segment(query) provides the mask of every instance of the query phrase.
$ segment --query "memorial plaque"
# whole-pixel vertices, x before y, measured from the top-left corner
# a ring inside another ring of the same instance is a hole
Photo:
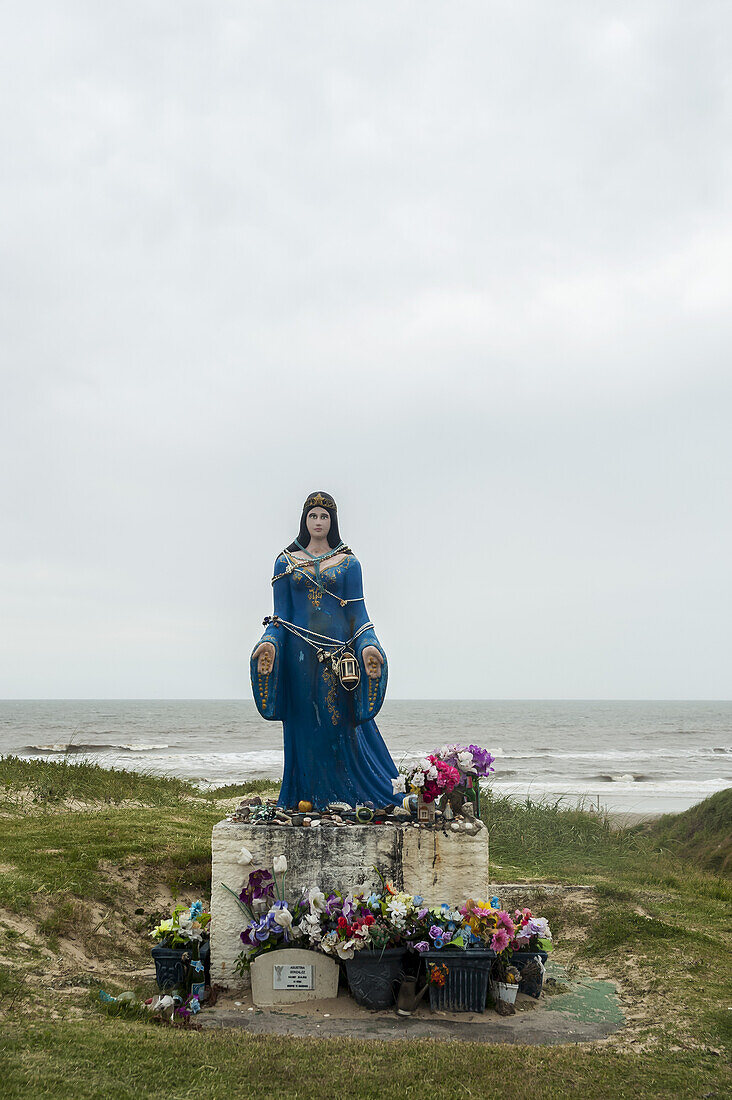
[[[303,964],[289,964],[285,965],[273,965],[273,990],[314,990],[314,966]]]

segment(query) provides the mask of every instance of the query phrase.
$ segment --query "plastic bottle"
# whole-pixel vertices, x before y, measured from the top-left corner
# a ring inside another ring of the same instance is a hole
[[[197,940],[190,943],[190,952],[191,958],[189,976],[189,987],[188,991],[189,995],[198,998],[199,1003],[203,1003],[205,996],[205,979],[204,964],[200,957],[200,947]]]

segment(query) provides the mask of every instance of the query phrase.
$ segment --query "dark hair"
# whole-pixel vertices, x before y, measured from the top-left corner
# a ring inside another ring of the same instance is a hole
[[[309,512],[314,508],[322,507],[330,515],[331,523],[327,538],[328,543],[331,548],[335,548],[342,541],[339,531],[336,502],[330,494],[323,492],[314,492],[309,495],[303,507],[297,541],[292,543],[286,548],[288,552],[296,552],[299,548],[297,542],[303,547],[307,547],[311,537],[306,524],[306,518]],[[322,503],[327,499],[328,503]]]

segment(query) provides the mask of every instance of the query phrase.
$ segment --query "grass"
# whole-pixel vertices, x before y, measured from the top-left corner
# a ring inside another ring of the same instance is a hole
[[[43,1095],[80,1100],[101,1097],[118,1100],[142,1096],[190,1097],[305,1098],[313,1095],[364,1100],[386,1097],[482,1098],[560,1100],[575,1092],[594,1098],[724,1096],[726,1077],[717,1057],[680,1052],[671,1057],[660,1051],[642,1057],[602,1049],[483,1046],[461,1046],[429,1041],[374,1042],[241,1036],[234,1032],[173,1032],[103,1016],[88,1022],[67,1025],[62,1029],[45,1025],[19,1028],[9,1039],[5,1050],[4,1100]]]
[[[591,883],[595,888],[596,908],[540,902],[558,937],[557,959],[573,973],[605,974],[619,983],[629,1026],[608,1042],[574,1047],[455,1046],[438,1042],[370,1042],[246,1036],[235,1032],[176,1032],[137,1020],[103,1016],[85,995],[65,992],[65,984],[122,989],[112,970],[145,961],[149,947],[145,937],[149,912],[164,911],[174,897],[209,897],[211,827],[222,815],[222,801],[273,789],[269,780],[204,792],[187,783],[101,768],[81,762],[56,764],[0,759],[0,789],[5,795],[0,824],[0,1056],[5,1096],[122,1097],[160,1092],[173,1099],[188,1096],[302,1097],[312,1094],[365,1098],[398,1095],[534,1097],[563,1097],[573,1090],[594,1097],[720,1097],[730,1092],[730,1068],[723,1052],[732,1041],[729,991],[732,986],[732,883],[726,862],[714,863],[721,836],[732,834],[729,799],[714,798],[653,828],[613,831],[604,816],[530,801],[520,805],[487,795],[482,812],[491,830],[491,850],[503,879]]]
[[[192,784],[178,778],[163,778],[120,769],[107,769],[94,762],[65,760],[57,762],[38,760],[24,760],[12,755],[0,757],[0,808],[9,809],[30,805],[39,806],[52,806],[66,800],[107,804],[118,804],[130,801],[142,802],[149,805],[164,806],[177,802],[183,797],[201,797],[201,792]]]
[[[732,787],[718,792],[681,814],[665,815],[647,829],[648,837],[656,847],[666,849],[676,856],[713,872],[732,874]]]

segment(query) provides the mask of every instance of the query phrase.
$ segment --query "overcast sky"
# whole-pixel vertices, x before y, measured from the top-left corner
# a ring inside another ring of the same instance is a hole
[[[271,563],[296,532],[303,499],[314,488],[336,495],[343,535],[362,561],[369,612],[389,656],[392,698],[732,698],[732,379],[732,221],[730,217],[730,5],[726,2],[347,2],[30,2],[5,10],[0,48],[0,328],[0,697],[249,697],[248,654],[271,607]]]

